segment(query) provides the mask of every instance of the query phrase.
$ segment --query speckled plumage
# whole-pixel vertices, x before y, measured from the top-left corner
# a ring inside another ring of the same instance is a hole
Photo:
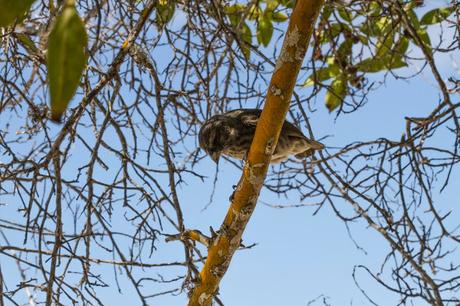
[[[201,148],[217,163],[220,156],[224,155],[240,159],[245,158],[253,139],[257,122],[261,113],[261,109],[238,109],[222,114],[213,116],[202,125],[199,134],[199,143]],[[285,121],[281,131],[277,146],[274,151],[272,156],[271,163],[278,163],[287,159],[290,155],[294,155],[298,158],[303,158],[311,155],[314,151],[323,149],[324,145],[316,141],[308,139],[299,129],[289,122]]]

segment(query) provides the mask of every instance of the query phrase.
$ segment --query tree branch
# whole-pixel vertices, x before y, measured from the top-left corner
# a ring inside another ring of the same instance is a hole
[[[242,235],[251,215],[255,208],[258,196],[264,181],[272,154],[277,144],[280,131],[286,116],[297,77],[304,58],[316,19],[323,4],[323,0],[305,0],[297,2],[292,14],[287,32],[267,93],[266,102],[257,126],[254,139],[244,167],[242,176],[235,192],[233,200],[216,239],[208,249],[208,256],[197,284],[192,290],[190,295],[189,306],[206,306],[211,304],[213,298],[217,292],[219,284],[228,268],[233,255],[240,245]]]

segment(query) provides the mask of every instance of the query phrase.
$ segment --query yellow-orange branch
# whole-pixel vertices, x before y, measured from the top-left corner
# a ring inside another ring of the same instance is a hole
[[[324,0],[297,0],[291,16],[289,25],[279,57],[268,89],[265,105],[256,129],[255,136],[244,167],[242,176],[236,190],[230,207],[218,234],[208,249],[208,257],[200,274],[200,278],[190,294],[189,306],[209,306],[218,289],[219,283],[227,270],[233,255],[240,245],[241,238],[247,223],[255,208],[258,196],[266,175],[270,159],[278,140],[279,134],[289,107],[294,86],[310,40],[316,19],[323,4]]]

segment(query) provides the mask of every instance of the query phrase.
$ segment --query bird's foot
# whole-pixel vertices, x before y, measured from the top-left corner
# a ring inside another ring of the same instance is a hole
[[[232,202],[234,198],[235,193],[237,186],[238,185],[232,185],[233,191],[230,197],[229,196],[229,201]]]

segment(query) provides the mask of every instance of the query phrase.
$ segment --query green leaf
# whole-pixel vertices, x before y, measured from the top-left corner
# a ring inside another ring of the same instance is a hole
[[[233,27],[236,27],[238,25],[241,18],[239,15],[231,15],[227,16],[229,17],[230,22]]]
[[[386,57],[379,57],[369,58],[362,61],[355,66],[358,71],[370,73],[374,73],[379,72],[384,70],[395,69],[407,66],[407,64],[403,61],[401,57],[395,57],[390,56]]]
[[[403,8],[405,12],[406,11],[411,10],[418,7],[423,6],[423,1],[409,1],[409,2],[405,4]]]
[[[455,8],[454,6],[451,6],[447,7],[443,7],[435,9],[432,10],[428,12],[421,18],[420,23],[423,25],[429,25],[439,23],[445,20],[454,12]]]
[[[275,12],[272,17],[273,21],[278,23],[283,22],[285,22],[288,18],[289,17],[285,14],[281,12]]]
[[[389,22],[387,18],[383,17],[378,19],[374,18],[369,18],[365,21],[363,22],[359,28],[359,32],[367,36],[376,37],[381,37],[386,35],[391,28],[391,21]],[[351,33],[355,32],[356,31],[352,31]]]
[[[293,8],[295,3],[295,0],[279,0],[279,3],[288,8]]]
[[[327,27],[323,28],[321,32],[320,33],[320,43],[322,44],[327,43],[334,39],[336,37],[346,32],[348,33],[352,33],[350,28],[347,25],[343,24],[335,23],[334,23],[327,24]]]
[[[241,33],[241,37],[244,42],[248,44],[248,45],[244,44],[241,44],[242,51],[246,59],[249,60],[250,58],[250,49],[249,44],[250,46],[252,43],[252,34],[251,30],[247,24],[248,23],[244,23],[242,27]]]
[[[409,46],[409,40],[408,38],[403,36],[399,40],[395,45],[394,49],[393,50],[396,56],[402,57],[406,52]]]
[[[392,29],[392,18],[390,17],[385,17],[387,16],[379,18],[375,24],[378,30],[378,33],[384,36],[386,36]]]
[[[341,105],[343,100],[346,95],[346,83],[343,79],[339,78],[333,81],[325,96],[325,102],[327,109],[328,107],[329,112],[331,112],[335,109]]]
[[[303,87],[307,87],[311,86],[315,84],[315,82],[319,82],[327,80],[335,77],[340,74],[341,70],[340,69],[337,65],[330,65],[330,66],[316,70],[315,74],[310,75],[302,85]]]
[[[420,22],[417,15],[416,14],[413,9],[411,9],[407,11],[407,15],[409,18],[409,19],[412,24],[412,25],[416,30],[420,28]]]
[[[28,12],[32,4],[36,0],[0,0],[0,27],[5,27],[10,25],[14,23],[17,19],[21,17],[27,12]]]
[[[429,36],[425,28],[419,28],[417,31],[418,36],[419,36],[422,41],[427,47],[431,47],[431,41]],[[415,40],[413,41],[418,44]]]
[[[376,57],[380,57],[385,55],[392,51],[391,50],[393,46],[395,38],[395,33],[396,32],[392,31],[382,36],[378,40],[376,48]]]
[[[234,14],[239,13],[243,11],[244,11],[245,7],[243,4],[233,4],[235,5],[226,6],[224,9],[227,14]]]
[[[74,6],[66,6],[63,10],[60,16],[58,16],[49,36],[48,43],[47,63],[48,71],[48,78],[50,90],[52,120],[59,121],[67,106],[74,95],[79,85],[82,74],[86,64],[85,48],[87,44],[87,36],[84,23],[80,18]]]
[[[338,59],[341,61],[347,61],[347,57],[351,54],[353,44],[353,40],[351,39],[346,39],[339,47],[337,51]]]
[[[160,28],[161,28],[165,25],[171,20],[174,15],[175,9],[175,5],[174,1],[167,1],[161,2],[161,1],[157,4],[156,9],[157,9],[155,21],[156,25]]]
[[[14,33],[14,36],[18,39],[22,46],[26,49],[29,54],[34,54],[38,52],[39,51],[35,44],[30,38],[30,37],[23,33]]]
[[[372,0],[370,1],[361,2],[363,3],[360,10],[359,8],[356,12],[357,17],[358,16],[362,16],[373,17],[382,16],[382,6],[379,2]]]
[[[368,73],[378,72],[384,69],[383,62],[381,59],[371,58],[369,58],[364,60],[357,64],[356,65],[357,70],[363,72],[370,72]]]
[[[273,12],[279,4],[280,4],[278,0],[266,0],[262,1],[265,2],[267,6],[266,7],[266,11],[270,11]],[[258,1],[257,1],[255,2],[260,2]]]
[[[271,21],[267,18],[262,18],[261,20],[260,18],[257,27],[257,38],[258,42],[262,44],[266,47],[267,47],[270,41],[273,34],[273,25]]]
[[[369,37],[379,37],[383,35],[381,33],[375,22],[371,21],[372,20],[367,20],[360,26],[359,31]]]
[[[270,11],[272,12],[276,9],[279,4],[279,1],[277,0],[264,0],[264,1],[266,4],[266,11]]]
[[[358,34],[357,36],[359,40],[362,44],[367,45],[369,44],[369,40],[367,36]]]
[[[371,1],[370,5],[369,6],[369,14],[372,15],[377,16],[381,15],[382,9],[382,7],[380,3],[376,1]]]
[[[320,18],[322,21],[327,22],[333,11],[333,9],[330,5],[326,3],[323,8],[322,11]]]
[[[388,57],[390,58],[385,58],[384,67],[389,70],[392,69],[396,69],[406,67],[408,66],[406,62],[403,61],[401,57]]]
[[[344,20],[348,22],[351,22],[353,18],[351,12],[347,11],[344,7],[340,7],[338,10],[339,16]]]
[[[256,5],[252,5],[249,12],[248,19],[251,20],[257,20],[262,13],[260,8]]]
[[[329,66],[336,65],[337,60],[335,56],[327,56],[326,58],[326,62]]]
[[[331,35],[334,37],[338,36],[339,34],[348,33],[353,33],[352,29],[347,25],[343,23],[333,23],[335,24],[331,24]]]

